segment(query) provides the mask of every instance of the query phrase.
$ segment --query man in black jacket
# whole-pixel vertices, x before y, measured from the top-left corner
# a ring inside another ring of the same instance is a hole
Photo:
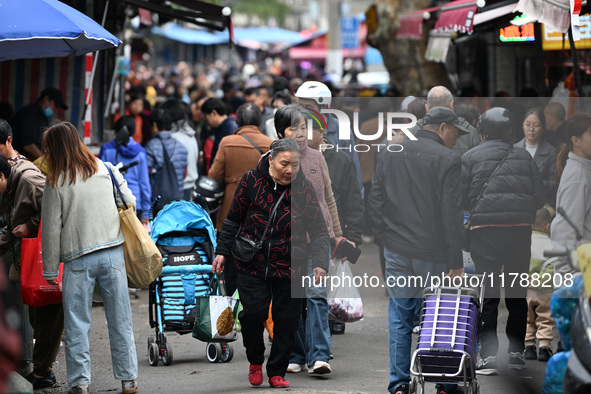
[[[462,253],[463,215],[460,204],[459,182],[461,170],[460,157],[451,149],[458,135],[468,133],[451,109],[437,106],[426,113],[423,128],[416,133],[417,141],[406,140],[400,143],[404,149],[400,152],[389,152],[379,158],[370,193],[369,212],[376,243],[383,245],[386,262],[386,279],[389,296],[389,327],[390,375],[389,392],[395,394],[409,393],[411,337],[415,307],[420,300],[422,288],[429,285],[426,281],[428,277],[447,275],[451,277],[464,276]],[[440,385],[437,391],[449,393],[455,389],[455,385]]]
[[[523,356],[527,314],[526,292],[529,282],[521,279],[528,276],[531,253],[531,224],[535,223],[536,211],[544,205],[546,195],[540,173],[530,154],[523,149],[514,149],[512,140],[516,127],[515,116],[507,109],[496,107],[486,111],[479,119],[478,130],[484,141],[462,156],[461,192],[463,208],[470,213],[471,256],[478,274],[485,274],[487,279],[482,316],[483,325],[481,333],[481,357],[483,361],[478,367],[477,374],[497,374],[496,356],[499,345],[497,335],[497,320],[500,288],[505,287],[505,303],[509,312],[506,329],[509,341],[508,362],[510,368],[521,369],[525,367]]]

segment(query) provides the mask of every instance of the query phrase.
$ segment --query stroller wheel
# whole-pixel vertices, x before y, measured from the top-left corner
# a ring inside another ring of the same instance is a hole
[[[232,360],[234,353],[232,345],[228,343],[225,343],[220,346],[222,347],[221,362],[229,362]]]
[[[477,380],[473,380],[470,388],[471,390],[470,389],[471,394],[479,394],[479,384],[475,381]]]
[[[209,363],[214,363],[219,362],[222,356],[222,347],[220,343],[216,343],[210,342],[207,344],[206,351],[207,356]]]
[[[151,366],[157,366],[159,361],[159,351],[158,346],[156,343],[152,342],[150,345],[148,353],[149,362]]]
[[[168,344],[170,343],[165,343],[162,355],[162,360],[164,365],[167,366],[171,365],[173,359],[173,355],[172,346]]]
[[[147,340],[148,354],[150,350],[151,344],[155,342],[154,337],[148,337]]]

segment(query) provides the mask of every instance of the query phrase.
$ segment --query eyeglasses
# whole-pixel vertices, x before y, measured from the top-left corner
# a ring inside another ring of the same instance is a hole
[[[522,125],[524,126],[523,127],[527,129],[532,128],[539,129],[537,128],[542,128],[542,125],[537,123],[534,124],[526,123]]]

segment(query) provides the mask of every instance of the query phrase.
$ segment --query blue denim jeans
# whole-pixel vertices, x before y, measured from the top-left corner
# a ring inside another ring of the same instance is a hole
[[[89,334],[91,319],[92,298],[95,282],[98,284],[103,299],[108,326],[113,370],[115,380],[132,380],[137,378],[138,373],[136,349],[134,339],[123,249],[122,245],[100,250],[88,254],[64,264],[63,279],[63,299],[65,334],[65,348],[68,382],[71,388],[83,382],[91,383],[91,371],[89,345]]]
[[[306,364],[312,367],[316,361],[330,362],[330,355],[331,339],[328,319],[327,286],[314,286],[306,288],[307,299],[306,300],[306,319],[300,319],[300,326],[296,335],[296,340],[291,353],[290,363],[299,364]],[[309,260],[308,269],[308,275],[313,277],[311,260]]]
[[[390,364],[390,381],[388,387],[388,391],[393,393],[400,384],[410,384],[410,367],[413,321],[417,304],[421,302],[423,288],[418,286],[393,286],[404,281],[396,279],[400,277],[419,277],[426,279],[428,274],[440,276],[443,271],[446,275],[449,271],[446,263],[429,262],[401,255],[384,248],[385,266],[387,285],[389,296],[389,342]],[[456,385],[445,385],[445,389],[451,389]]]

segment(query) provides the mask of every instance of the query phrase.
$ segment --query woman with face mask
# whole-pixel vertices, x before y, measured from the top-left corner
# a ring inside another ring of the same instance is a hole
[[[248,376],[251,385],[258,386],[263,383],[262,367],[265,349],[263,334],[263,323],[267,320],[271,299],[274,324],[274,337],[266,367],[270,387],[288,387],[290,383],[284,380],[298,327],[303,295],[296,293],[302,275],[306,275],[309,254],[312,260],[313,278],[308,278],[319,284],[328,269],[329,240],[324,222],[318,219],[319,203],[312,186],[300,170],[300,149],[296,142],[290,139],[276,140],[271,145],[271,151],[263,155],[256,167],[246,172],[240,181],[219,238],[212,270],[219,274],[223,272],[227,257],[234,254],[237,272],[237,286],[244,309],[238,316],[242,326],[243,341],[250,366]],[[236,255],[233,245],[237,236],[262,245],[249,261]]]

